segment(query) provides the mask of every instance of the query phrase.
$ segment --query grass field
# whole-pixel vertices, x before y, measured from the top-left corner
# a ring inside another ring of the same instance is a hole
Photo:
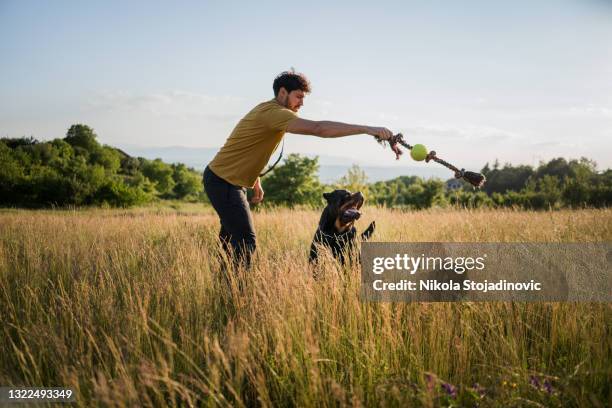
[[[50,211],[7,210],[0,213],[0,385],[73,387],[80,406],[471,406],[610,406],[612,395],[612,310],[610,304],[513,303],[364,303],[359,300],[359,270],[328,264],[321,280],[313,281],[307,263],[307,250],[320,214],[316,211],[278,209],[255,213],[258,246],[254,269],[237,277],[243,282],[242,293],[221,278],[216,239],[219,223],[213,212],[200,206],[169,209]],[[411,212],[366,207],[360,225],[362,229],[372,218],[378,222],[373,241],[524,242],[612,241],[612,210],[536,212],[492,210],[438,210]]]

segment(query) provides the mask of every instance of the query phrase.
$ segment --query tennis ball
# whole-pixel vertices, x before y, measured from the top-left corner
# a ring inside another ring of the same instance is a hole
[[[425,146],[421,144],[415,144],[412,148],[410,152],[411,157],[415,160],[417,161],[421,161],[425,160],[426,156],[427,156],[428,152]]]

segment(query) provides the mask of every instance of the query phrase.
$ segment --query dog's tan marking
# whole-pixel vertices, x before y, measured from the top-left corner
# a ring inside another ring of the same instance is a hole
[[[338,231],[338,232],[342,233],[346,231],[352,227],[355,221],[353,220],[346,224],[342,224],[339,218],[337,218],[335,222],[335,227]]]

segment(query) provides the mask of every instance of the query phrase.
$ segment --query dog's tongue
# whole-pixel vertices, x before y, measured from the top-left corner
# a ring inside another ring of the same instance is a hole
[[[359,219],[360,215],[361,215],[359,211],[353,208],[351,208],[343,212],[341,219],[342,223],[346,223]]]

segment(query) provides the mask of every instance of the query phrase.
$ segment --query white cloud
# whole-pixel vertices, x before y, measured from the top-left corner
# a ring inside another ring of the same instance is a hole
[[[377,115],[377,119],[379,119],[383,121],[391,121],[396,122],[400,120],[400,119],[399,115],[391,113],[381,112],[380,111]]]
[[[525,136],[512,131],[501,129],[494,127],[478,125],[452,126],[426,124],[406,129],[405,135],[410,136],[447,139],[454,139],[458,141],[502,141],[519,140],[525,138]]]
[[[578,116],[601,116],[609,118],[612,118],[612,108],[604,106],[599,106],[590,104],[592,105],[580,106],[576,106],[572,107],[568,110],[568,114]]]
[[[129,91],[108,91],[95,92],[87,102],[87,110],[94,111],[101,111],[109,113],[116,112],[143,113],[154,116],[178,118],[200,117],[212,120],[228,121],[234,119],[243,112],[242,105],[244,98],[232,96],[215,96],[180,90],[173,90],[139,94]]]
[[[528,143],[528,146],[532,147],[543,148],[575,148],[579,146],[575,145],[577,144],[558,141],[536,141]]]

